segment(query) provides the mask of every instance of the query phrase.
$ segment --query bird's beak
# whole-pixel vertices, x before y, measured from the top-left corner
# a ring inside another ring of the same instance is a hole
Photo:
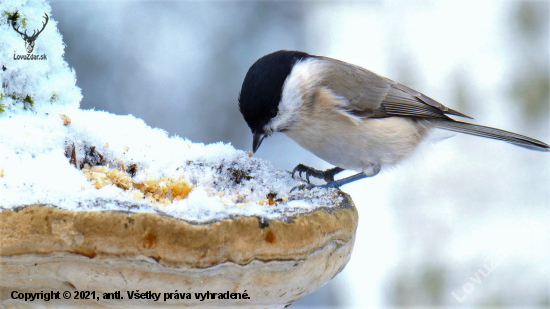
[[[253,138],[253,152],[255,153],[260,146],[263,140],[266,136],[266,134],[262,133],[254,133]]]

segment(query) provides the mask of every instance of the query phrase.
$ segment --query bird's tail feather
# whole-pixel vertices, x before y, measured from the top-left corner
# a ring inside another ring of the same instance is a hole
[[[468,134],[477,136],[500,140],[522,147],[532,150],[550,152],[550,146],[544,142],[525,136],[511,132],[489,127],[478,125],[457,121],[440,120],[432,122],[439,128],[456,132]]]

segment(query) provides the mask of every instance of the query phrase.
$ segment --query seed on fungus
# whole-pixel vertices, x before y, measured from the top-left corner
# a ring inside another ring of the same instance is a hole
[[[61,117],[63,121],[63,124],[66,126],[70,124],[71,124],[71,119],[65,114],[60,114]]]
[[[275,200],[274,199],[277,195],[277,193],[275,193],[271,192],[267,194],[268,204],[271,205],[275,205],[277,204]]]

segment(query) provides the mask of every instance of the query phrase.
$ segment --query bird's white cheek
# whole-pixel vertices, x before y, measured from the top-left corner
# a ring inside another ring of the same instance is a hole
[[[303,107],[305,97],[309,97],[315,89],[316,81],[315,77],[321,73],[322,68],[322,64],[319,60],[311,59],[299,62],[295,65],[283,85],[281,99],[278,105],[278,115],[269,121],[268,125],[275,131],[291,129],[301,122],[301,114]]]

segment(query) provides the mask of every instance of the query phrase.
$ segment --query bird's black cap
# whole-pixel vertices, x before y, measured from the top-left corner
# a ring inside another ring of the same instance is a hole
[[[253,133],[259,134],[263,134],[263,127],[268,123],[270,119],[276,116],[278,112],[278,104],[281,99],[283,85],[287,77],[290,73],[295,62],[312,56],[304,52],[294,51],[280,50],[264,56],[256,61],[249,69],[243,82],[239,98],[239,104],[240,110],[245,120]]]

